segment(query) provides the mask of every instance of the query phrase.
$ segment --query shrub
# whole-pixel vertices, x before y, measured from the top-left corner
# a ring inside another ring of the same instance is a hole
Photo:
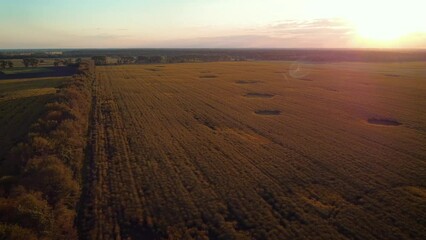
[[[0,224],[0,239],[11,240],[37,240],[37,238],[34,232],[28,229],[20,227],[20,226],[14,224],[10,225],[11,224]]]
[[[51,208],[47,202],[43,200],[40,193],[26,193],[19,196],[12,198],[4,199],[0,199],[0,218],[1,222],[13,225],[16,224],[23,228],[31,230],[39,236],[48,236],[51,232],[52,225],[53,221],[53,217]]]
[[[72,172],[68,167],[57,158],[53,156],[49,156],[47,157],[31,159],[28,163],[22,181],[29,189],[42,192],[44,196],[50,204],[55,205],[61,202],[72,208],[73,208],[79,193],[79,188],[78,183],[74,181]]]

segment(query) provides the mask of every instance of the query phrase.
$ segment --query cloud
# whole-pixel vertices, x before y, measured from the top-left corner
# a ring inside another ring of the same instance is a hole
[[[344,28],[348,27],[348,23],[342,19],[336,18],[329,18],[327,19],[321,19],[305,20],[301,21],[295,20],[287,20],[280,23],[277,23],[272,26],[272,28],[277,29],[312,29],[319,28],[323,29],[338,28],[344,27]]]
[[[347,40],[353,39],[355,32],[354,28],[350,24],[343,20],[342,19],[331,19],[317,19],[305,21],[293,21],[291,20],[276,24],[267,28],[266,33],[272,36],[287,39],[291,39],[295,40],[298,39],[302,42],[306,40],[329,41],[334,41],[335,39],[339,39],[343,42],[341,43],[345,45]],[[344,42],[341,40],[346,40]]]
[[[84,36],[87,38],[97,40],[107,40],[116,39],[120,39],[128,37],[127,35],[118,34],[110,33],[99,33],[99,34]]]
[[[328,47],[331,48],[352,47],[352,43],[355,33],[354,29],[350,25],[344,21],[339,19],[313,19],[315,20],[303,21],[289,20],[280,22],[275,24],[261,27],[246,29],[245,33],[236,35],[197,38],[189,39],[180,39],[172,41],[165,41],[153,43],[149,46],[154,47],[201,47],[224,48],[233,48],[237,47],[246,48],[318,48]]]
[[[342,19],[336,18],[322,18],[324,19],[298,20],[285,20],[266,25],[247,28],[221,28],[213,26],[199,26],[177,32],[182,35],[192,33],[186,37],[164,40],[150,35],[142,30],[136,31],[119,26],[108,28],[101,28],[96,26],[92,28],[83,28],[78,33],[37,31],[29,44],[23,37],[20,41],[13,41],[11,36],[9,40],[7,35],[0,40],[0,46],[9,48],[20,47],[41,47],[45,48],[54,47],[143,47],[166,48],[342,48],[365,47],[378,47],[425,48],[426,34],[421,32],[408,35],[390,43],[361,39],[358,35],[354,26]],[[44,36],[51,36],[47,41]]]

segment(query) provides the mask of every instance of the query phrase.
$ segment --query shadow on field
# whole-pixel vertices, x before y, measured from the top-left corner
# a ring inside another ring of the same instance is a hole
[[[154,68],[153,68],[149,68],[144,70],[149,71],[155,72],[160,71],[162,70]]]
[[[392,119],[383,119],[373,118],[369,118],[367,121],[368,123],[376,125],[391,126],[398,126],[403,124],[397,121]]]
[[[275,96],[275,95],[267,93],[259,93],[255,92],[251,92],[246,94],[243,96],[250,98],[271,98]]]
[[[19,79],[35,78],[54,77],[71,76],[77,73],[77,68],[75,67],[63,66],[65,67],[41,67],[37,69],[43,68],[47,71],[33,72],[20,73],[8,74],[4,74],[4,73],[0,71],[0,80]]]
[[[312,79],[306,78],[296,78],[296,79],[304,81],[314,81]]]
[[[201,75],[200,78],[204,79],[208,79],[217,78],[217,76],[215,75]]]
[[[235,83],[240,84],[254,84],[259,82],[261,81],[251,80],[238,80],[240,81],[236,81]]]
[[[255,113],[259,115],[280,115],[281,113],[281,111],[279,110],[256,110]]]
[[[384,74],[384,76],[391,77],[395,77],[396,78],[401,76],[397,74]]]

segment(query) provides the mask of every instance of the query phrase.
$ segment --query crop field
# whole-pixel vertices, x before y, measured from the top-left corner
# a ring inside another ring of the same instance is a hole
[[[18,67],[14,67],[16,68],[3,69],[2,72],[7,75],[10,75],[24,73],[35,73],[44,72],[48,72],[51,70],[49,69],[44,67],[42,68],[32,68]]]
[[[97,67],[97,78],[93,92],[94,105],[90,134],[89,158],[79,220],[80,236],[84,239],[158,239],[167,237],[173,239],[426,239],[426,162],[426,104],[425,63],[350,63],[316,64],[281,62],[244,62],[240,63],[211,63],[152,65],[130,65]]]
[[[39,116],[45,105],[56,91],[56,88],[65,82],[69,80],[69,78],[44,78],[40,79],[35,79],[3,80],[0,80],[0,162],[11,147],[19,141],[27,133],[30,126]]]

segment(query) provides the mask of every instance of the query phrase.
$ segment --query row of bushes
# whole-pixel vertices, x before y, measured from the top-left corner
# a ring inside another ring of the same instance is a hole
[[[77,239],[77,232],[75,226],[76,207],[80,194],[81,170],[83,164],[91,97],[90,90],[90,83],[93,78],[92,63],[84,63],[82,67],[80,73],[73,76],[72,80],[59,88],[53,101],[46,104],[43,114],[32,126],[25,141],[16,145],[1,164],[0,195],[0,239]]]

